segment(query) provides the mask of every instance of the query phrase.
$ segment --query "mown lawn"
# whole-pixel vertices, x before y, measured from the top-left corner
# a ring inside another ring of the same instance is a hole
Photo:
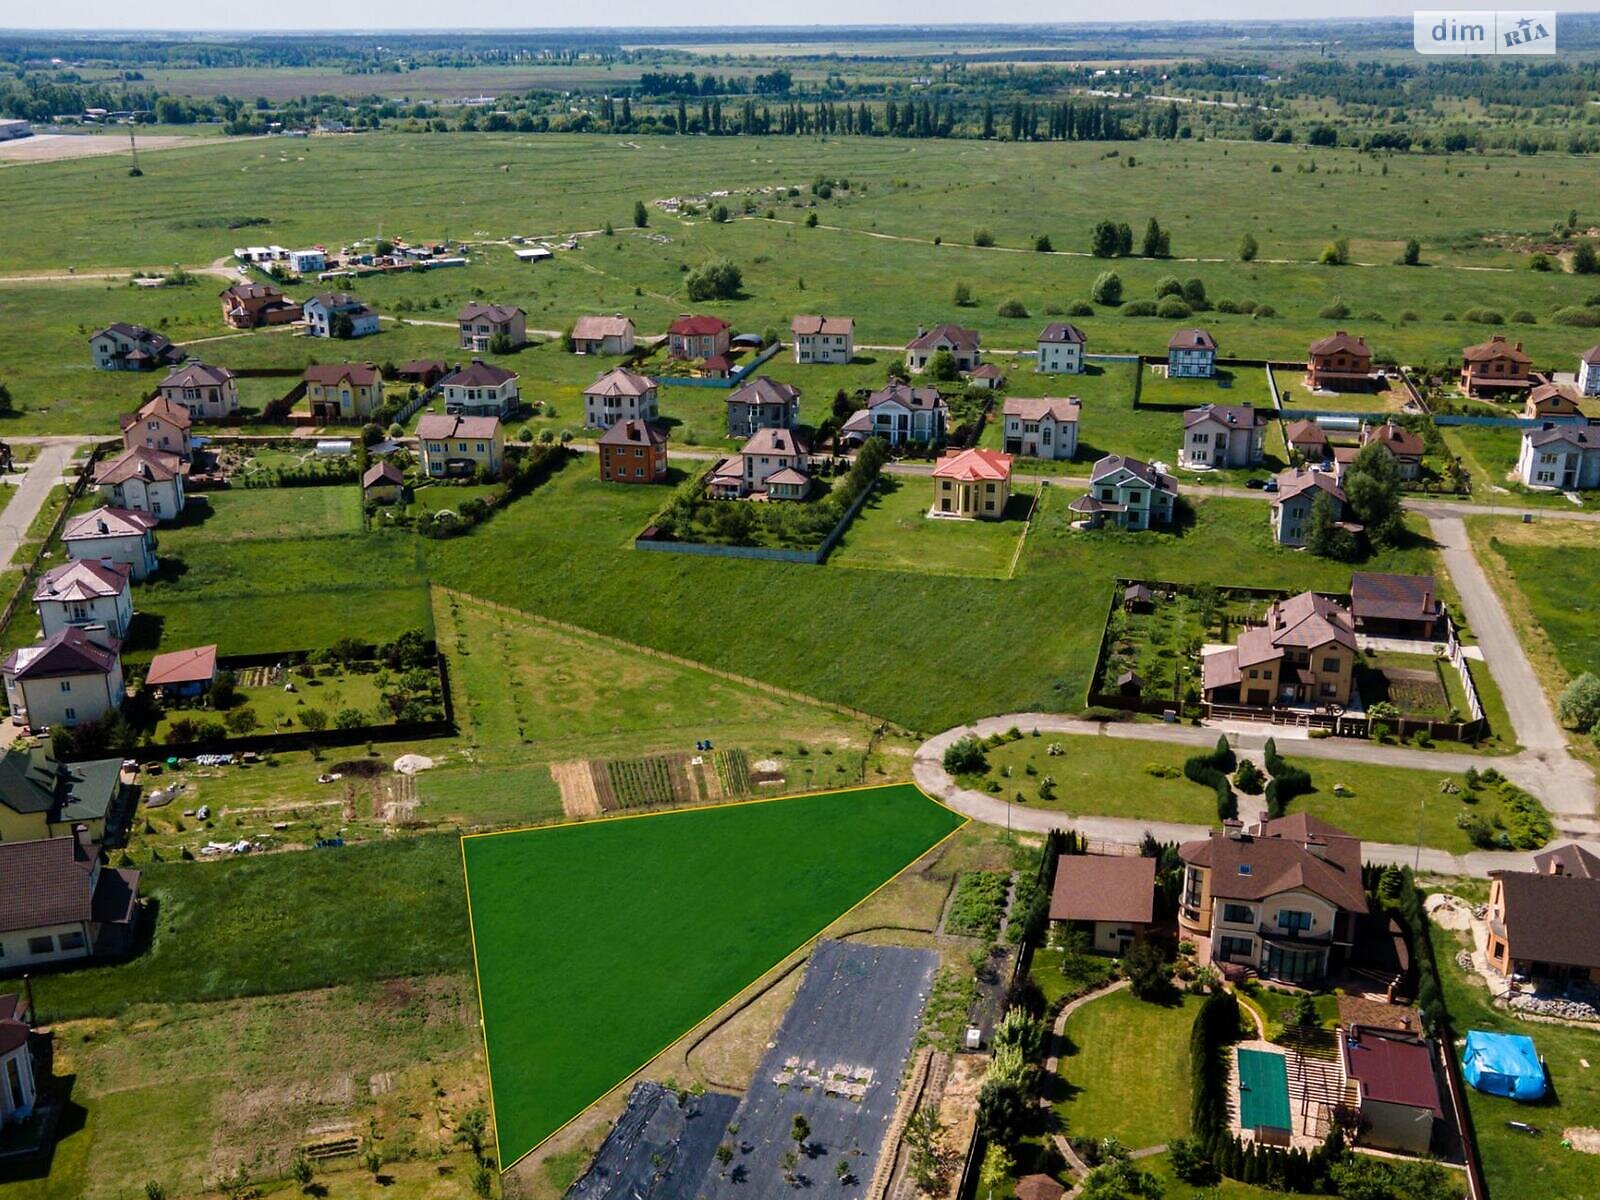
[[[828,559],[831,566],[922,572],[970,577],[1005,578],[1025,527],[1026,516],[1033,501],[1033,488],[1014,491],[1002,521],[941,519],[928,515],[935,501],[934,483],[927,478],[885,476],[852,522]]]
[[[1115,1138],[1131,1150],[1163,1144],[1188,1135],[1191,1084],[1189,1040],[1199,999],[1185,995],[1166,1005],[1136,999],[1129,990],[1123,989],[1088,1002],[1069,1017],[1065,1029],[1066,1042],[1057,1078],[1051,1081],[1055,1110],[1068,1137]],[[1130,1069],[1129,1053],[1137,1053],[1138,1069]]]
[[[508,1166],[963,822],[907,784],[471,838],[463,843],[501,1161]]]

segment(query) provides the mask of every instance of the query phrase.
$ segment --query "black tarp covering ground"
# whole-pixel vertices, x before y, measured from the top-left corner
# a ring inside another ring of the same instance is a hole
[[[641,1082],[631,1091],[627,1107],[602,1144],[588,1170],[567,1193],[568,1200],[697,1200],[698,1186],[712,1164],[717,1145],[728,1137],[726,1129],[739,1102],[737,1097],[720,1094],[683,1095],[652,1082]]]

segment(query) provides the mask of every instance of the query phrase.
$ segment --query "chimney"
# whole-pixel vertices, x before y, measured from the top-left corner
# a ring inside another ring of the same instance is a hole
[[[917,332],[916,336],[920,338],[926,335],[926,330],[923,325],[919,324],[917,327]]]
[[[1327,846],[1324,840],[1316,834],[1308,834],[1304,845],[1307,851],[1320,859],[1326,860]]]
[[[1230,840],[1242,840],[1243,834],[1243,822],[1236,818],[1226,818],[1222,823],[1224,836]]]

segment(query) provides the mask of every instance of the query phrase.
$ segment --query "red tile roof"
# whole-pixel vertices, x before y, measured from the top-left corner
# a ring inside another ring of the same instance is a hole
[[[715,335],[730,328],[729,322],[715,316],[703,315],[683,315],[673,321],[669,327],[669,333],[685,336],[698,336]]]
[[[1531,364],[1531,358],[1523,351],[1521,341],[1513,344],[1507,342],[1504,335],[1494,335],[1486,342],[1466,347],[1461,351],[1464,361],[1471,363],[1487,361],[1503,357],[1522,365]]]
[[[427,414],[420,419],[417,426],[417,437],[423,440],[474,439],[493,439],[499,429],[500,423],[497,417]]]
[[[1183,328],[1176,331],[1169,340],[1169,350],[1208,350],[1215,351],[1217,347],[1215,340],[1209,332],[1202,328]]]
[[[1443,1117],[1431,1050],[1426,1043],[1402,1037],[1385,1036],[1381,1031],[1358,1028],[1341,1035],[1341,1046],[1347,1075],[1360,1083],[1361,1099],[1429,1110],[1436,1119]]]
[[[165,397],[159,396],[148,402],[134,413],[124,414],[121,419],[121,427],[124,432],[141,421],[159,419],[181,430],[189,430],[192,424],[192,417],[188,409],[182,405]]]
[[[98,466],[92,479],[96,485],[116,484],[137,478],[153,481],[171,481],[188,470],[177,455],[140,446],[135,446],[125,450],[115,458]]]
[[[118,536],[142,536],[159,525],[159,519],[152,514],[105,506],[67,520],[62,535],[63,541],[79,540]]]
[[[165,686],[198,682],[210,682],[216,677],[218,645],[212,644],[204,646],[159,654],[152,658],[146,676],[146,684],[150,686]]]
[[[948,450],[936,465],[933,472],[934,478],[947,478],[965,482],[992,480],[996,481],[1009,480],[1011,473],[1012,456],[1001,452],[982,448],[972,448],[965,450]]]
[[[1342,330],[1311,343],[1309,350],[1310,356],[1321,356],[1339,353],[1351,354],[1359,358],[1371,359],[1372,351],[1366,345],[1363,337],[1354,337]]]
[[[74,626],[62,629],[39,644],[14,651],[5,661],[5,670],[24,680],[110,673],[118,662],[116,639],[108,639],[112,644],[110,648],[94,641],[80,628]]]
[[[374,364],[343,363],[339,364],[315,364],[307,368],[302,377],[305,382],[331,386],[347,381],[353,386],[372,386],[379,381],[380,373]]]

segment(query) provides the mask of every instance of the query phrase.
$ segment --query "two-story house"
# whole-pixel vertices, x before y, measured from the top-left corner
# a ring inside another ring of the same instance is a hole
[[[791,324],[794,360],[798,364],[848,364],[853,356],[853,319],[848,317],[831,317],[816,315],[800,315],[793,318]]]
[[[1259,465],[1263,459],[1265,432],[1270,418],[1266,412],[1256,410],[1252,404],[1230,405],[1209,403],[1183,413],[1183,433],[1178,458],[1180,466],[1192,470],[1247,468]]]
[[[167,336],[140,325],[116,322],[90,334],[89,342],[93,365],[96,369],[141,371],[171,365],[182,361],[185,355]]]
[[[1070,503],[1068,509],[1084,518],[1079,523],[1083,528],[1096,529],[1106,525],[1128,530],[1140,530],[1171,524],[1176,506],[1179,486],[1174,478],[1158,471],[1148,462],[1112,453],[1099,459],[1092,468],[1089,489]]]
[[[670,357],[707,359],[727,356],[730,344],[730,324],[722,318],[706,315],[681,315],[668,326],[668,348]]]
[[[1043,459],[1068,460],[1073,458],[1077,450],[1081,403],[1076,397],[1054,398],[1017,397],[1005,400],[1002,412],[1003,449],[1010,454]]]
[[[504,437],[502,424],[497,417],[426,414],[417,423],[417,436],[421,450],[424,473],[431,477],[469,476],[481,472],[491,476],[498,475],[503,461]]]
[[[1538,421],[1561,418],[1578,418],[1583,416],[1578,397],[1570,389],[1562,385],[1546,382],[1534,386],[1528,393],[1522,414],[1524,419]]]
[[[316,423],[350,423],[363,421],[377,412],[384,402],[383,381],[378,369],[373,363],[338,363],[334,364],[315,364],[306,368],[302,377],[312,420]]]
[[[1420,477],[1425,444],[1420,434],[1397,424],[1391,418],[1379,424],[1363,422],[1358,439],[1362,447],[1375,443],[1381,445],[1395,462],[1400,478],[1407,481],[1415,481]]]
[[[232,417],[240,406],[234,373],[225,368],[194,361],[175,367],[157,387],[160,397],[187,410],[193,419],[218,420]]]
[[[1006,453],[976,447],[963,450],[947,450],[934,467],[932,516],[965,519],[999,520],[1004,518],[1010,495],[1013,457]]]
[[[1327,390],[1332,391],[1370,389],[1381,378],[1372,371],[1373,354],[1361,335],[1353,337],[1342,329],[1333,334],[1313,342],[1309,347],[1306,371],[1306,385],[1311,391]]]
[[[1277,490],[1272,494],[1270,505],[1270,521],[1274,541],[1281,545],[1300,548],[1305,545],[1312,509],[1319,495],[1327,495],[1336,506],[1338,519],[1343,520],[1346,497],[1334,474],[1314,468],[1298,467],[1279,473],[1276,477]]]
[[[1051,323],[1044,328],[1037,340],[1037,352],[1036,369],[1043,373],[1082,373],[1084,366],[1084,357],[1086,338],[1082,330],[1069,323]]]
[[[175,517],[182,512],[185,504],[185,482],[190,466],[177,455],[136,445],[125,450],[113,459],[100,463],[95,469],[93,481],[106,504],[111,507],[149,513],[163,519]]]
[[[65,763],[58,761],[47,743],[32,745],[16,744],[0,753],[0,843],[59,837],[81,826],[96,840],[106,837],[108,825],[118,832],[132,808],[128,791],[121,781],[121,757]]]
[[[157,567],[155,528],[159,519],[153,514],[109,507],[100,507],[75,517],[69,517],[63,528],[62,539],[69,558],[84,561],[109,561],[128,565],[134,582],[146,579]]]
[[[1504,335],[1493,335],[1489,341],[1463,348],[1460,381],[1461,389],[1470,396],[1491,398],[1526,390],[1531,387],[1531,357],[1523,351],[1522,342],[1508,343]]]
[[[747,441],[738,454],[723,460],[714,470],[708,484],[709,494],[718,499],[804,500],[812,487],[809,446],[793,430],[769,427],[757,430]]]
[[[45,638],[69,626],[103,626],[114,638],[126,638],[133,613],[130,588],[131,566],[113,561],[70,560],[47,571],[36,584],[33,600]]]
[[[727,436],[731,438],[748,438],[764,428],[791,429],[799,424],[800,391],[792,385],[761,375],[741,385],[728,396],[725,406]]]
[[[98,720],[120,707],[125,693],[119,654],[120,641],[104,629],[67,626],[41,641],[15,650],[0,664],[9,710],[18,723],[34,731]]]
[[[1600,345],[1596,345],[1584,351],[1580,357],[1576,380],[1579,392],[1586,396],[1600,396]]]
[[[980,337],[977,331],[952,324],[938,324],[927,330],[919,326],[916,337],[907,343],[905,365],[910,372],[919,373],[925,370],[934,356],[942,351],[950,353],[958,371],[969,372],[977,368],[981,361]]]
[[[446,414],[453,415],[507,417],[520,403],[517,374],[505,368],[474,359],[467,367],[459,367],[441,379],[438,386],[444,400]]]
[[[304,318],[301,304],[286,298],[280,289],[270,284],[251,282],[241,282],[224,289],[219,296],[223,321],[230,327],[242,330],[298,322]]]
[[[668,473],[668,432],[664,426],[637,418],[625,418],[612,423],[597,441],[601,481],[606,482],[649,484],[666,482]]]
[[[303,305],[303,317],[308,335],[323,337],[359,337],[377,333],[379,328],[379,315],[356,297],[347,293],[324,293],[312,297]]]
[[[1546,423],[1537,428],[1523,430],[1516,473],[1527,487],[1538,490],[1589,490],[1600,486],[1600,430],[1595,426]]]
[[[174,454],[186,461],[192,457],[191,427],[192,419],[188,408],[162,397],[149,401],[135,413],[124,415],[120,420],[125,447],[143,446],[149,449]]]
[[[477,353],[486,353],[497,338],[505,338],[511,347],[520,347],[526,343],[526,314],[521,307],[470,303],[458,311],[459,348]]]
[[[609,316],[588,315],[577,318],[571,332],[572,351],[578,354],[616,356],[630,353],[635,348],[635,326],[631,319],[620,314]]]
[[[618,421],[632,419],[653,422],[658,419],[658,400],[657,385],[653,380],[623,368],[617,368],[606,373],[585,389],[585,425],[590,428],[609,429]]]
[[[1184,869],[1178,916],[1180,936],[1194,939],[1206,960],[1226,973],[1230,967],[1251,969],[1264,978],[1300,985],[1315,983],[1346,964],[1356,941],[1359,919],[1369,911],[1363,886],[1361,841],[1319,819],[1301,813],[1249,826],[1233,819],[1207,838],[1182,844],[1178,853]]]
[[[1263,624],[1242,628],[1235,645],[1210,651],[1202,660],[1202,695],[1206,705],[1257,707],[1280,706],[1321,710],[1348,705],[1353,691],[1357,642],[1350,611],[1328,596],[1306,592],[1273,603],[1267,610]]]
[[[1168,378],[1212,378],[1215,374],[1217,351],[1217,343],[1211,334],[1203,328],[1184,328],[1176,331],[1169,340],[1168,351]]]
[[[857,411],[841,426],[841,438],[858,444],[873,436],[881,437],[892,446],[913,443],[938,443],[947,437],[949,407],[936,389],[914,387],[897,380],[891,380],[888,385],[869,394],[866,408]]]
[[[85,828],[48,838],[0,842],[0,960],[10,970],[63,961],[121,954],[132,948],[139,909],[137,900],[140,875],[137,870],[102,865],[100,849]],[[31,1078],[31,1065],[26,1079],[20,1066],[0,1080],[0,1090],[7,1094],[8,1108],[39,1082]]]

